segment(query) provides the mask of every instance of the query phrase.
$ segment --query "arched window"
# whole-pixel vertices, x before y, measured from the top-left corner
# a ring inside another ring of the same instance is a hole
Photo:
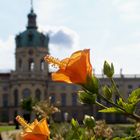
[[[61,95],[61,104],[62,106],[66,106],[66,95],[67,94],[63,93]]]
[[[33,59],[29,59],[29,71],[33,71],[34,69],[34,60]]]
[[[22,60],[20,58],[18,61],[18,66],[20,70],[22,67]]]
[[[28,41],[31,42],[33,41],[33,34],[29,33],[31,34],[28,34]]]
[[[3,94],[2,98],[3,98],[2,102],[3,100],[3,107],[8,107],[8,94]]]
[[[41,60],[40,63],[40,69],[42,72],[45,68],[45,65],[44,60]]]
[[[35,99],[39,101],[41,100],[41,92],[38,88],[35,92]]]
[[[16,88],[13,93],[14,99],[14,106],[17,107],[18,105],[18,100],[19,102],[18,97],[18,90]]]
[[[77,94],[76,93],[72,93],[72,105],[75,106],[77,105]]]
[[[31,96],[30,90],[27,88],[23,90],[23,99],[27,98]]]
[[[52,104],[54,104],[56,99],[54,98],[56,98],[54,93],[49,94],[52,96],[50,96],[51,98],[50,99],[52,100],[50,100]]]

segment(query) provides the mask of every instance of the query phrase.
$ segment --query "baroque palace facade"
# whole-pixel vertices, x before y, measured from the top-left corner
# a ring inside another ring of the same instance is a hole
[[[98,107],[94,106],[83,105],[78,102],[76,92],[81,89],[78,85],[62,83],[57,83],[52,81],[48,69],[48,64],[43,61],[44,56],[49,53],[48,48],[49,40],[49,36],[47,36],[37,30],[36,19],[36,15],[32,8],[28,16],[28,23],[25,31],[17,35],[15,39],[16,43],[15,63],[16,63],[15,71],[11,71],[10,73],[0,73],[0,122],[8,122],[13,121],[15,116],[18,114],[23,115],[27,113],[20,108],[20,103],[21,99],[26,99],[24,98],[31,97],[40,100],[44,100],[51,95],[51,102],[60,108],[61,112],[54,114],[54,120],[59,121],[64,121],[67,113],[68,115],[68,121],[73,117],[80,121],[82,121],[85,114],[93,115],[97,119],[104,119],[112,123],[115,122],[125,122],[127,121],[125,117],[111,114],[106,115],[98,112]],[[125,97],[127,98],[132,89],[140,87],[140,76],[137,75],[133,76],[119,75],[114,77],[117,85],[121,92],[125,93]],[[100,75],[99,78],[101,84],[109,84],[108,79]]]

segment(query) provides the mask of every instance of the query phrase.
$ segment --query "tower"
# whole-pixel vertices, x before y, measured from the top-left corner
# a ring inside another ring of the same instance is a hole
[[[49,35],[45,35],[37,30],[38,29],[37,25],[36,20],[37,15],[34,12],[33,8],[32,6],[30,12],[28,15],[28,20],[26,30],[23,32],[18,34],[15,39],[16,43],[15,62],[15,69],[16,70],[11,73],[10,85],[11,93],[10,95],[11,101],[10,103],[13,108],[11,109],[11,113],[14,117],[18,112],[18,114],[22,113],[24,114],[19,107],[20,102],[19,101],[28,97],[31,97],[38,100],[45,99],[47,92],[46,93],[47,89],[46,83],[48,76],[48,66],[44,61],[43,59],[46,54],[48,54]]]

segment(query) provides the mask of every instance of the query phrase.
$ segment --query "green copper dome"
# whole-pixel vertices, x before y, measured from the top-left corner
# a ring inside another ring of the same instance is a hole
[[[16,46],[17,48],[24,47],[48,47],[49,40],[49,36],[44,35],[44,34],[37,31],[36,20],[36,15],[33,11],[32,9],[31,11],[28,15],[28,22],[27,29],[23,32],[16,36]]]

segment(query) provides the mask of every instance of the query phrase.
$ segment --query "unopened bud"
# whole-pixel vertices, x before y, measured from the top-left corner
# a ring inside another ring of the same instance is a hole
[[[106,98],[110,100],[112,97],[112,91],[108,86],[104,86],[102,89],[103,93],[104,94]]]
[[[85,115],[83,122],[87,128],[93,128],[94,127],[96,123],[94,117],[93,116]]]
[[[96,100],[96,94],[93,94],[87,91],[88,92],[83,91],[79,91],[78,93],[80,102],[87,104],[95,104]]]
[[[112,63],[111,64],[110,66],[109,64],[106,60],[104,63],[104,70],[103,68],[104,73],[107,77],[112,78],[112,77],[114,73],[114,67]]]

